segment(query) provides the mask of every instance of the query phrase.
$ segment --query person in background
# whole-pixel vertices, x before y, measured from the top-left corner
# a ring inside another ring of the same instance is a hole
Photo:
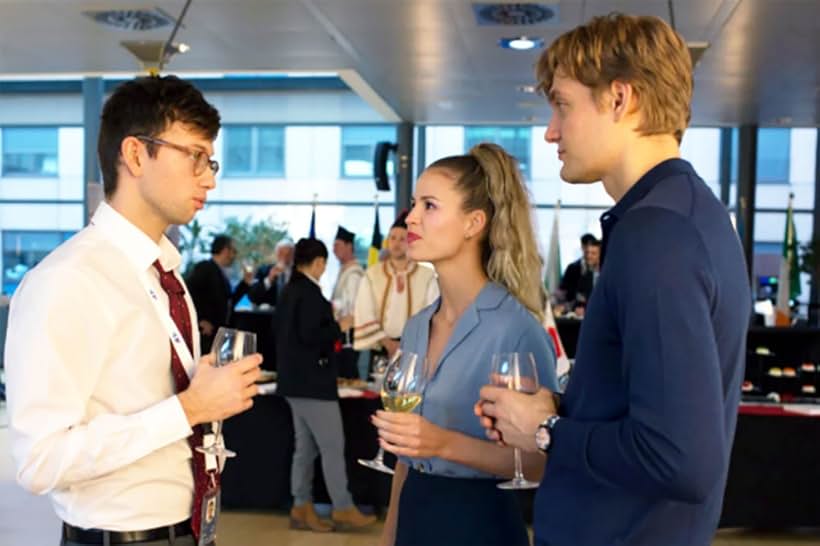
[[[536,77],[554,112],[544,138],[557,146],[562,179],[574,185],[600,182],[616,204],[602,215],[602,269],[582,324],[573,370],[560,403],[549,388],[529,396],[491,386],[482,387],[476,410],[491,438],[533,452],[547,453],[546,468],[535,501],[533,521],[536,545],[701,546],[711,544],[719,520],[741,394],[751,302],[749,280],[741,245],[726,209],[689,163],[680,158],[680,143],[689,121],[693,79],[690,53],[683,38],[658,17],[615,14],[594,19],[560,36],[540,57]]]
[[[210,158],[220,125],[219,114],[194,86],[173,76],[136,78],[119,85],[108,98],[102,112],[98,145],[105,197],[88,226],[51,253],[23,279],[12,300],[6,359],[9,428],[19,484],[35,494],[48,494],[62,525],[61,545],[137,543],[146,546],[191,546],[212,543],[204,516],[218,497],[219,471],[215,460],[194,450],[205,442],[203,424],[233,416],[251,407],[262,357],[253,355],[217,369],[211,355],[198,359],[197,315],[178,270],[182,258],[163,233],[170,224],[188,224],[205,203],[219,165]]]
[[[600,270],[600,253],[601,247],[600,242],[594,235],[587,233],[581,237],[582,257],[568,265],[561,280],[559,287],[561,292],[560,297],[561,305],[574,313],[578,316],[582,316],[599,274]]]
[[[356,259],[354,254],[355,234],[339,225],[333,247],[333,252],[340,264],[340,270],[333,291],[331,300],[334,306],[334,313],[341,318],[353,318],[353,312],[358,288],[365,273],[363,268]],[[359,353],[352,347],[353,332],[352,328],[344,332],[344,343],[339,360],[339,376],[346,378],[359,378],[358,364]]]
[[[216,235],[211,243],[211,258],[197,263],[187,277],[186,281],[197,312],[202,354],[210,351],[213,339],[219,327],[228,325],[235,305],[249,291],[253,276],[252,272],[243,271],[244,276],[232,289],[230,281],[230,268],[236,259],[236,249],[232,239],[226,235]]]
[[[257,306],[265,304],[273,307],[277,306],[278,298],[291,276],[293,265],[294,246],[292,241],[286,239],[278,242],[274,250],[275,262],[269,265],[261,266],[256,273],[257,280],[252,286],[248,294],[250,301]]]
[[[418,413],[377,412],[373,423],[378,427],[382,448],[398,455],[381,545],[420,545],[523,546],[529,544],[526,527],[514,492],[498,489],[498,477],[513,476],[514,451],[487,441],[471,410],[481,387],[490,378],[492,355],[505,352],[533,353],[540,382],[552,389],[557,388],[554,351],[549,336],[542,326],[544,293],[540,276],[540,263],[527,192],[515,159],[497,145],[482,143],[471,149],[468,155],[448,157],[432,163],[422,174],[415,188],[413,208],[407,218],[410,259],[433,262],[440,279],[441,298],[409,319],[402,335],[401,351],[414,353],[427,362],[429,378]],[[530,453],[524,460],[525,475],[537,481],[543,470],[543,455]]]
[[[300,239],[294,247],[294,271],[282,294],[277,310],[277,326],[278,394],[287,399],[292,411],[295,444],[291,474],[291,491],[295,501],[289,517],[292,528],[324,532],[332,531],[336,527],[361,528],[375,523],[375,516],[366,516],[357,509],[349,492],[345,465],[343,429],[337,391],[338,361],[342,332],[350,328],[353,319],[348,316],[335,321],[330,302],[323,297],[319,281],[326,268],[328,253],[324,244],[316,239]],[[332,524],[322,521],[316,513],[312,500],[314,463],[320,453],[324,477],[333,505]]]
[[[431,268],[420,265],[408,257],[406,211],[396,219],[388,234],[387,245],[390,254],[388,259],[368,268],[358,288],[354,311],[354,349],[358,351],[370,349],[392,356],[398,347],[401,333],[408,319],[435,300],[439,294],[435,273]]]

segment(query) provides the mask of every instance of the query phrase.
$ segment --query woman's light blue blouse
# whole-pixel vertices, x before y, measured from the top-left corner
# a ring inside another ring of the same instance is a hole
[[[487,283],[473,303],[463,313],[446,345],[432,379],[426,385],[420,411],[421,415],[436,425],[487,441],[484,432],[473,412],[473,406],[478,401],[480,388],[489,383],[492,354],[504,352],[531,352],[535,357],[539,384],[553,391],[557,391],[555,352],[550,338],[543,326],[501,284]],[[426,358],[431,318],[440,305],[440,299],[412,317],[406,325],[401,338],[401,350],[417,353],[420,358]],[[493,476],[475,469],[438,458],[418,459],[402,457],[401,461],[419,471],[439,475],[463,478],[492,478]]]

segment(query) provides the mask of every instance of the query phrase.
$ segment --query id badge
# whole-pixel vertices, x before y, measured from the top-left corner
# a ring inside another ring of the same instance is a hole
[[[220,508],[221,495],[218,487],[207,492],[203,499],[201,508],[200,529],[198,546],[210,546],[214,544],[216,540],[216,529]]]

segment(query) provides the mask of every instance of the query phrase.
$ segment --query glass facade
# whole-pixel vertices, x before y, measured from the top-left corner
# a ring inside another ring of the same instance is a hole
[[[56,177],[58,173],[58,131],[56,127],[7,127],[2,130],[2,176],[7,177]]]

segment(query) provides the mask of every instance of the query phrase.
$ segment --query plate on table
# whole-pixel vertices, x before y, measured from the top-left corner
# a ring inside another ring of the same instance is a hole
[[[277,372],[273,371],[265,370],[261,370],[260,376],[256,381],[256,383],[266,383],[277,380]]]

